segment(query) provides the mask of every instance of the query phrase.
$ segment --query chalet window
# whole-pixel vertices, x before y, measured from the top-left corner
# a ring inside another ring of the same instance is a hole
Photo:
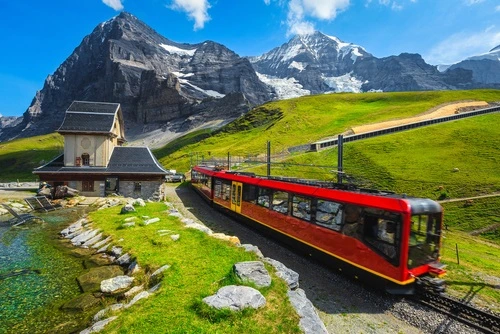
[[[82,191],[87,192],[93,192],[94,190],[94,181],[82,181]]]
[[[89,154],[85,153],[84,154],[83,153],[81,157],[82,159],[82,165],[85,166],[89,166],[90,157]]]
[[[141,182],[134,182],[134,192],[141,192]]]

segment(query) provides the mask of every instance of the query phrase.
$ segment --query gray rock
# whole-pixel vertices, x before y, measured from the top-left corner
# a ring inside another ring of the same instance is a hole
[[[101,253],[106,252],[109,247],[111,244],[112,243],[108,243],[97,250],[96,253]]]
[[[153,273],[150,277],[152,277],[156,276],[160,274],[169,268],[170,268],[170,265],[166,264],[168,265],[165,265],[161,267],[154,272]]]
[[[126,227],[131,227],[135,226],[135,222],[128,222],[126,223],[125,223],[121,226]]]
[[[208,235],[214,234],[213,233],[213,231],[209,228],[204,225],[203,225],[199,223],[190,223],[192,224],[187,224],[186,227],[187,228],[195,229],[200,231]]]
[[[125,292],[124,295],[125,298],[129,298],[144,290],[144,286],[142,285],[138,286],[136,286],[132,287],[129,291]]]
[[[259,261],[249,261],[237,263],[233,266],[233,270],[237,277],[241,279],[244,282],[250,282],[254,284],[258,287],[269,287],[271,284],[271,278],[263,263]]]
[[[129,303],[125,305],[125,308],[129,308],[130,307],[140,300],[143,299],[148,298],[150,294],[148,291],[142,291],[133,298]]]
[[[123,275],[124,276],[118,276],[105,280],[101,281],[100,286],[100,290],[105,293],[114,293],[120,290],[128,288],[133,282],[135,277],[131,277]]]
[[[178,234],[174,234],[176,235],[171,235],[170,238],[174,241],[178,241],[180,239],[180,235]]]
[[[67,310],[83,312],[99,304],[101,300],[88,293],[84,293],[74,298],[63,305],[62,308],[63,310]]]
[[[123,220],[126,222],[130,222],[135,221],[136,217],[129,217]]]
[[[300,318],[299,325],[305,334],[329,334],[325,326],[319,317],[313,305],[307,298],[304,291],[300,288],[295,290],[289,290],[287,294],[292,305],[295,309]]]
[[[123,250],[122,247],[117,246],[113,246],[111,250],[111,254],[114,256],[118,257],[122,255]]]
[[[136,198],[138,199],[134,199],[131,203],[132,205],[137,206],[145,207],[146,205],[146,204],[142,198]]]
[[[100,241],[96,243],[91,246],[93,248],[98,249],[107,243],[111,241],[111,236],[109,236],[103,240]]]
[[[105,326],[116,319],[117,319],[117,316],[113,316],[108,318],[97,322],[90,327],[80,332],[80,334],[88,334],[95,333],[99,332],[103,330]]]
[[[89,247],[93,245],[102,239],[103,234],[101,233],[98,234],[92,238],[86,241],[82,246],[85,247]]]
[[[130,254],[126,253],[125,254],[119,257],[115,262],[122,266],[130,264],[131,260],[131,258]]]
[[[161,221],[159,220],[161,219],[156,217],[154,218],[149,219],[145,221],[144,220],[144,224],[147,225]]]
[[[278,261],[270,258],[265,258],[264,261],[270,264],[274,267],[276,271],[276,275],[284,280],[287,284],[289,288],[293,290],[299,287],[299,274],[296,272],[286,267],[285,265]]]
[[[139,265],[136,261],[132,261],[128,267],[127,270],[127,274],[129,275],[133,275],[135,274],[141,269]]]
[[[133,205],[131,204],[128,204],[124,205],[121,209],[120,214],[126,214],[131,212],[135,212],[136,211]]]
[[[83,233],[72,239],[71,238],[71,243],[76,246],[78,246],[82,245],[87,241],[91,239],[96,236],[99,232],[101,230],[97,229],[95,230],[89,230]]]
[[[248,252],[253,252],[260,258],[264,258],[264,256],[258,247],[250,244],[243,244],[239,246],[243,248]]]
[[[121,303],[116,303],[118,304],[113,304],[101,310],[94,315],[93,320],[95,322],[97,322],[105,318],[105,317],[108,312],[112,312],[117,311],[123,309],[125,305]]]
[[[266,299],[259,291],[251,287],[230,285],[219,289],[216,294],[203,299],[203,302],[212,307],[218,309],[225,309],[227,308],[233,311],[239,311],[248,308],[258,309],[266,304]]]
[[[123,271],[120,266],[114,265],[110,265],[112,266],[107,266],[91,268],[87,273],[81,275],[76,279],[80,287],[84,292],[91,291],[99,291],[101,282],[104,280],[121,275],[123,275]]]

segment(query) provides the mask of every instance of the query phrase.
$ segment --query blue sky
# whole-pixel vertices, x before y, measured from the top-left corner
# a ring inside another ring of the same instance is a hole
[[[207,40],[212,40],[223,44],[242,56],[260,55],[284,43],[295,34],[310,31],[315,29],[349,42],[363,46],[367,51],[378,57],[397,55],[403,52],[420,53],[429,64],[451,64],[470,56],[483,53],[500,44],[500,1],[496,0],[81,0],[77,1],[59,0],[0,0],[0,26],[2,51],[0,55],[0,114],[6,116],[19,116],[28,108],[37,90],[41,89],[47,75],[52,74],[80,43],[98,24],[115,16],[123,10],[133,14],[165,37],[176,42],[197,43]]]

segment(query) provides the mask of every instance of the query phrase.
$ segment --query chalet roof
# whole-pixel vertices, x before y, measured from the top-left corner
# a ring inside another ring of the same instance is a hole
[[[107,167],[96,167],[92,166],[68,167],[64,167],[64,155],[60,155],[50,162],[43,166],[39,167],[34,170],[34,174],[51,173],[72,173],[113,175],[120,174],[159,174],[163,175],[168,173],[156,159],[148,147],[115,147],[111,156],[109,163]]]
[[[116,103],[93,102],[79,101],[74,101],[67,110],[61,127],[56,131],[65,133],[69,132],[102,133],[108,133],[112,132],[116,114],[119,113],[120,108],[120,104]]]

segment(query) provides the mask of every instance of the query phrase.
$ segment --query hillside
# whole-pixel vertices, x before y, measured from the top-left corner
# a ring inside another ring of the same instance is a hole
[[[33,169],[50,161],[58,155],[62,153],[64,148],[63,137],[56,133],[46,135],[26,138],[0,143],[0,182],[9,182],[19,180],[20,182],[27,181],[33,182],[37,177],[32,174]]]
[[[271,141],[273,154],[285,152],[291,147],[308,143],[343,133],[356,126],[411,117],[424,113],[433,108],[447,103],[466,100],[486,101],[487,102],[500,101],[500,90],[473,90],[471,91],[445,91],[386,93],[336,94],[309,96],[288,100],[266,103],[210,135],[204,132],[205,139],[178,148],[177,140],[154,152],[165,167],[187,171],[191,162],[204,155],[205,159],[216,157],[226,159],[228,152],[233,156],[233,162],[265,154],[267,140]],[[330,161],[336,163],[336,158]],[[390,137],[383,138],[390,141]]]

